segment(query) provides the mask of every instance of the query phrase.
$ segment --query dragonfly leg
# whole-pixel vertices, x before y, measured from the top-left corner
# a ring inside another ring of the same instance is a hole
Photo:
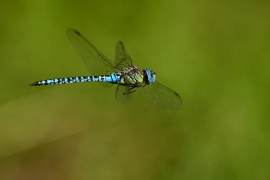
[[[131,94],[131,93],[134,93],[136,90],[133,90],[135,87],[130,87],[129,89],[123,93],[123,95]],[[133,91],[132,90],[133,90]]]

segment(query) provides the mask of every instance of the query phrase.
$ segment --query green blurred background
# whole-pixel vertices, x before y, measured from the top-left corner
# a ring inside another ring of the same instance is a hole
[[[270,71],[270,1],[197,1],[175,1],[171,0],[151,1],[92,1],[81,0],[75,1],[26,1],[18,0],[8,1],[0,0],[0,7],[0,125],[0,180],[46,180],[105,179],[118,180],[134,179],[138,180],[219,179],[254,179],[270,180],[270,87],[269,83]],[[117,41],[123,41],[128,52],[136,66],[148,68],[156,72],[158,81],[179,93],[183,100],[183,107],[178,111],[167,110],[149,103],[136,93],[131,104],[119,104],[114,97],[115,88],[104,88],[96,83],[82,83],[71,85],[40,87],[31,87],[27,84],[41,79],[89,74],[84,64],[71,45],[66,36],[65,30],[68,26],[79,31],[110,59],[114,59],[114,52]]]

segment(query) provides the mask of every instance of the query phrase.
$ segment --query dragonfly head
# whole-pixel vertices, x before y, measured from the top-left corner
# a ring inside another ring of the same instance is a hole
[[[146,84],[150,85],[151,84],[155,81],[155,77],[156,77],[155,73],[147,69],[143,69],[145,73],[146,77],[145,75],[145,80]]]

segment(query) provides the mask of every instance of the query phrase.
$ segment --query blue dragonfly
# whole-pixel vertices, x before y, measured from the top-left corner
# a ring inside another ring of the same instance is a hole
[[[66,31],[68,37],[71,43],[80,56],[84,61],[89,71],[95,75],[88,76],[80,76],[61,78],[56,78],[44,80],[37,81],[29,85],[34,86],[64,84],[68,84],[80,82],[97,82],[103,86],[108,87],[117,84],[115,95],[116,99],[120,102],[127,102],[131,94],[138,90],[143,97],[150,102],[154,104],[165,108],[172,109],[179,109],[182,104],[182,100],[178,93],[164,86],[155,80],[156,76],[155,73],[147,69],[143,69],[132,65],[132,60],[125,50],[123,43],[121,41],[117,43],[116,48],[115,57],[115,61],[114,63],[106,57],[91,43],[81,34],[75,29],[68,28]]]

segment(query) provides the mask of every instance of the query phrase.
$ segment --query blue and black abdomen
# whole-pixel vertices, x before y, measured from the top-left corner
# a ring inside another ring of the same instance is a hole
[[[50,85],[54,85],[69,84],[81,82],[106,82],[114,84],[119,83],[120,79],[120,74],[116,73],[114,73],[110,75],[96,76],[79,76],[64,78],[56,78],[44,80],[41,80],[30,84],[30,86],[35,86]]]

